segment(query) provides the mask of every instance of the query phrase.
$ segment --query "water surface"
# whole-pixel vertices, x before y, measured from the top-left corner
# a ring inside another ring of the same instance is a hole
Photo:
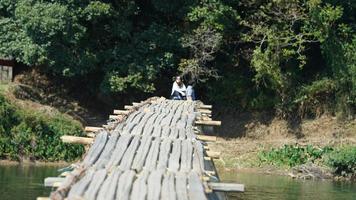
[[[0,166],[0,200],[25,200],[29,199],[34,200],[40,196],[49,196],[51,189],[49,188],[45,188],[43,184],[44,182],[44,178],[54,176],[58,176],[59,173],[57,172],[58,166],[29,166],[13,165],[8,166]]]
[[[229,193],[230,200],[281,200],[356,200],[356,183],[335,182],[328,180],[320,180],[316,181],[310,180],[298,180],[283,176],[249,173],[224,172],[220,174],[220,178],[226,182],[236,182],[245,184],[245,193]]]
[[[252,173],[247,173],[225,172],[220,174],[221,179],[227,182],[236,182],[245,184],[245,193],[233,193],[229,194],[230,200],[234,200],[238,199],[243,200],[356,200],[356,184],[328,181],[295,180],[285,176],[267,175]],[[54,166],[24,166],[17,165],[13,166],[0,166],[0,200],[6,200],[35,199],[39,196],[48,196],[51,191],[51,188],[45,188],[43,184],[44,178],[58,176],[59,172],[56,170],[62,167]]]

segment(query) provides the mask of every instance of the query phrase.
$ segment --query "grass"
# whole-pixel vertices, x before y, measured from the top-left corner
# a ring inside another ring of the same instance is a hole
[[[10,86],[10,84],[6,83],[0,83],[0,93],[2,93],[7,92]]]

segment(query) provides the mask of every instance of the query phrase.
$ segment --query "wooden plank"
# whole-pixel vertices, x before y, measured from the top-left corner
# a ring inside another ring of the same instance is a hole
[[[97,170],[94,175],[91,182],[86,191],[84,194],[84,198],[87,200],[95,200],[100,189],[106,177],[107,173],[108,172],[104,169],[99,169],[101,170]]]
[[[189,175],[188,182],[189,186],[188,187],[188,195],[190,200],[207,200],[207,198],[205,195],[205,193],[201,180],[196,172],[191,172]]]
[[[86,132],[96,132],[104,129],[101,127],[86,126],[84,129]]]
[[[181,148],[181,141],[179,140],[175,140],[173,141],[172,152],[169,157],[168,169],[175,172],[179,170],[180,166],[180,162]]]
[[[148,154],[145,164],[145,168],[148,170],[152,171],[152,170],[156,169],[157,162],[159,153],[159,149],[161,141],[161,139],[160,138],[156,138],[152,143],[151,147]]]
[[[139,145],[140,140],[140,136],[134,136],[133,140],[132,141],[126,151],[122,159],[122,162],[120,164],[119,169],[123,170],[127,170],[131,169],[131,165],[137,149]]]
[[[96,169],[104,168],[110,159],[111,155],[112,156],[112,153],[114,150],[116,146],[117,140],[118,142],[119,135],[117,134],[111,134],[111,135],[105,147],[105,148],[102,153],[98,159],[95,164],[94,163]],[[114,156],[116,156],[117,155],[113,155]]]
[[[66,143],[75,144],[92,144],[94,140],[93,138],[86,137],[72,136],[68,135],[64,135],[60,137],[62,141],[62,142]]]
[[[204,159],[203,146],[200,141],[195,141],[193,145],[193,168],[195,172],[202,173],[200,172],[204,171]]]
[[[108,136],[108,133],[105,131],[101,131],[96,138],[93,145],[92,146],[89,150],[88,153],[82,162],[84,166],[89,166],[95,163],[96,160],[98,159],[106,144]]]
[[[167,167],[169,155],[171,148],[171,140],[169,139],[164,139],[161,144],[160,149],[159,155],[158,159],[159,158],[158,162],[157,169],[166,169]]]
[[[244,192],[244,186],[243,184],[229,183],[213,182],[209,182],[208,185],[213,191],[230,192]]]
[[[154,171],[149,175],[147,183],[148,187],[148,191],[147,200],[155,200],[159,199],[161,191],[161,186],[162,188],[161,182],[162,180],[163,170],[157,170],[155,171]]]
[[[179,171],[176,175],[176,193],[178,194],[177,197],[178,200],[188,200],[187,185],[187,178],[186,173],[180,172]]]
[[[151,136],[143,136],[141,139],[141,143],[139,148],[133,161],[131,169],[133,169],[137,171],[141,171],[145,162],[149,149],[151,144],[152,138]]]
[[[99,192],[98,193],[97,200],[113,200],[115,199],[116,191],[119,180],[119,178],[122,173],[120,170],[114,170],[109,174],[107,179],[104,182]]]
[[[79,199],[83,197],[85,191],[90,184],[92,179],[94,175],[94,170],[87,170],[85,176],[72,186],[68,194],[68,199]]]
[[[170,133],[169,138],[173,139],[177,139],[179,134],[179,130],[178,129],[174,127],[173,129],[172,127]]]
[[[193,147],[191,141],[187,140],[184,140],[182,143],[181,163],[181,171],[186,172],[190,171],[191,169],[192,163],[193,151]]]
[[[119,181],[117,189],[116,199],[123,200],[129,200],[130,196],[130,193],[133,182],[135,176],[135,172],[130,170],[129,171],[125,171],[120,178]]]
[[[208,121],[204,121],[198,120],[200,121],[196,121],[195,124],[196,125],[201,125],[216,126],[221,126],[221,121],[212,121],[214,120]]]
[[[140,173],[138,177],[135,181],[132,188],[131,199],[134,200],[145,200],[148,192],[148,187],[146,183],[149,175],[148,171],[144,171]]]
[[[175,178],[173,173],[168,173],[166,174],[165,174],[163,179],[162,186],[161,195],[161,199],[166,200],[176,200],[177,192],[176,194],[175,187]],[[179,195],[181,195],[180,193]]]
[[[127,135],[122,135],[118,140],[115,150],[113,151],[112,155],[116,155],[111,157],[106,166],[106,168],[110,168],[114,166],[118,166],[119,165],[122,158],[132,137],[133,136]]]

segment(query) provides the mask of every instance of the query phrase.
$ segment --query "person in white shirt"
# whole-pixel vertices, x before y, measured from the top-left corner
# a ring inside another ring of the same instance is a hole
[[[177,76],[173,84],[171,94],[171,99],[176,100],[185,100],[186,98],[186,87],[182,81],[180,76]]]

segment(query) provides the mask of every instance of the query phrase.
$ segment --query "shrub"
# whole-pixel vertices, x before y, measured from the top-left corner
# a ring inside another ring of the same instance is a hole
[[[82,145],[68,145],[61,142],[60,137],[65,134],[74,135],[82,135],[83,133],[81,126],[79,123],[64,115],[58,112],[49,114],[44,113],[40,111],[35,111],[31,108],[26,109],[22,109],[13,105],[0,95],[0,158],[5,159],[19,160],[24,157],[38,160],[53,161],[64,160],[69,161],[75,159],[83,153],[84,149]]]
[[[261,162],[263,162],[274,165],[280,166],[284,166],[295,167],[293,166],[304,164],[308,162],[313,162],[317,159],[320,159],[323,155],[324,153],[332,151],[332,147],[317,148],[310,145],[305,146],[293,145],[284,145],[283,147],[275,149],[276,148],[274,148],[269,151],[263,151],[259,153],[259,158]]]
[[[355,175],[356,173],[356,147],[354,146],[345,146],[330,153],[326,158],[326,162],[329,166],[333,168],[335,174],[344,176],[348,174]]]

